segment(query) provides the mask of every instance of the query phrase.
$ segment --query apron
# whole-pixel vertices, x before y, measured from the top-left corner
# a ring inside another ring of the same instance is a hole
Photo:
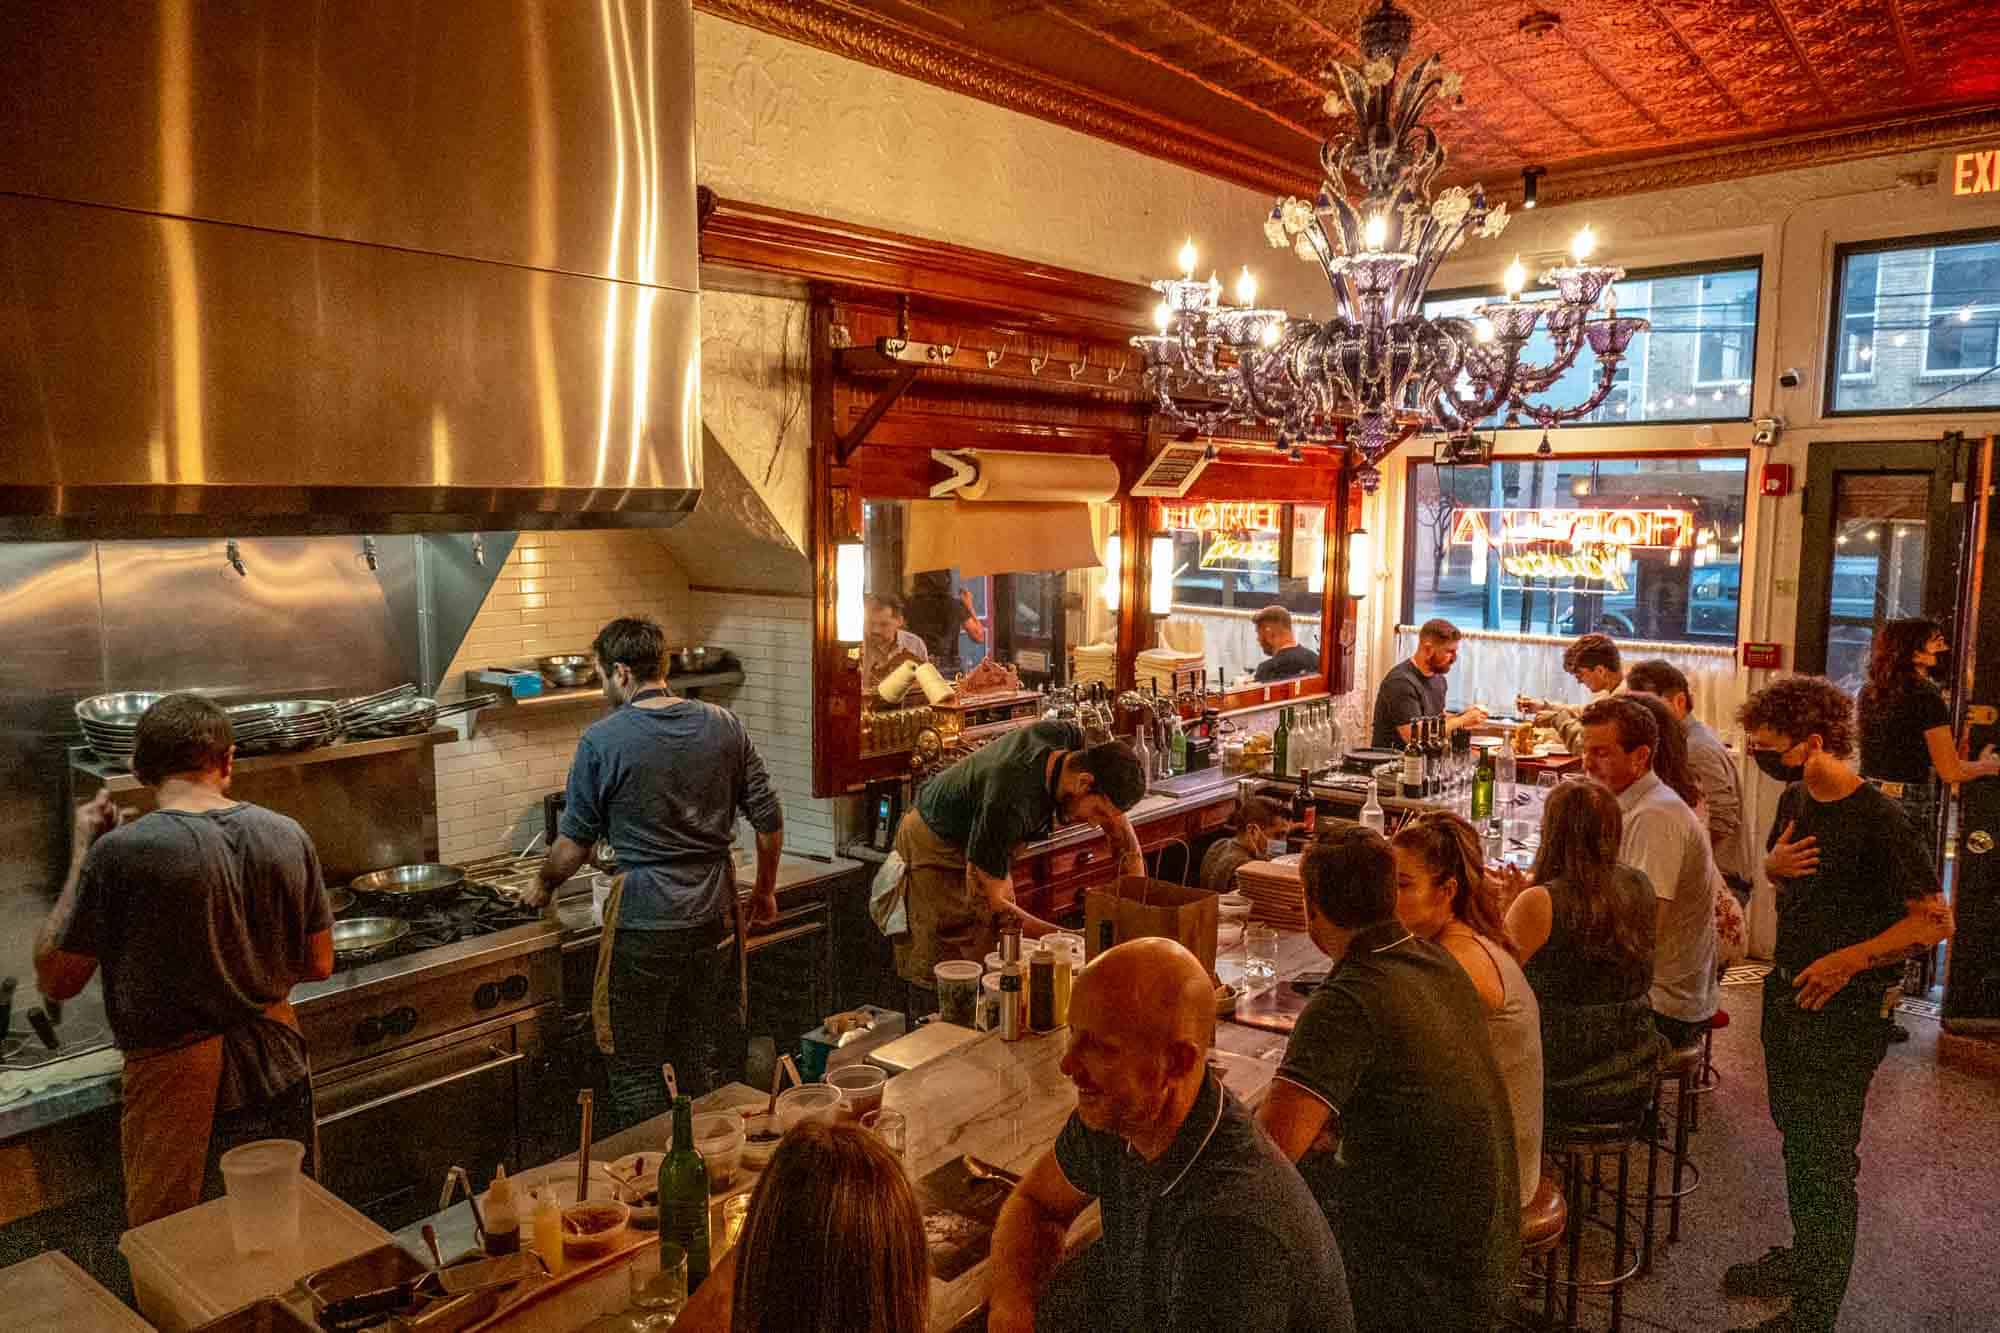
[[[199,1204],[220,1091],[225,1073],[225,1037],[220,1034],[169,1047],[130,1050],[124,1055],[120,1141],[129,1227],[135,1227]],[[280,1000],[264,1009],[261,1018],[297,1031],[297,1022],[288,1000]]]

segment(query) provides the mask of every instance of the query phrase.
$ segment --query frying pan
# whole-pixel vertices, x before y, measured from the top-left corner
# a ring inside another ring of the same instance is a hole
[[[461,866],[430,863],[394,867],[365,874],[350,882],[350,887],[362,898],[396,913],[416,911],[458,897],[464,883],[464,870]]]
[[[381,917],[362,917],[334,923],[331,931],[336,959],[350,965],[365,962],[384,952],[410,932],[409,923],[399,918]]]

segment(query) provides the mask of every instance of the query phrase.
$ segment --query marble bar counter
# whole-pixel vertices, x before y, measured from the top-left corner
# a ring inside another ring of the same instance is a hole
[[[949,1054],[887,1080],[883,1106],[904,1113],[910,1125],[905,1162],[913,1182],[967,1154],[1011,1171],[1022,1172],[1053,1144],[1076,1104],[1073,1087],[1059,1068],[1069,1035],[1062,1029],[1009,1042],[990,1032]],[[1267,1089],[1281,1037],[1221,1023],[1211,1061],[1238,1097],[1254,1105]],[[980,1309],[986,1297],[987,1263],[983,1260],[948,1282],[933,1278],[930,1325],[933,1330],[952,1330]],[[660,1116],[595,1144],[592,1161],[608,1161],[635,1151],[662,1152],[671,1136],[671,1116]],[[469,1251],[476,1243],[469,1209],[461,1203],[429,1219],[447,1256]],[[698,1112],[764,1107],[769,1094],[733,1083],[696,1101]],[[712,1230],[719,1232],[722,1202],[755,1187],[757,1174],[740,1168],[730,1189],[711,1197]],[[396,1242],[418,1259],[425,1256],[421,1221],[396,1233]],[[1097,1214],[1093,1206],[1072,1227],[1071,1244],[1083,1243],[1097,1233]],[[517,1178],[530,1183],[547,1172],[530,1170]],[[564,1161],[574,1170],[574,1153]]]

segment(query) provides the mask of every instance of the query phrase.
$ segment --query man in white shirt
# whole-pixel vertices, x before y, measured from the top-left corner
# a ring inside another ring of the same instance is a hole
[[[1652,771],[1652,757],[1659,740],[1658,724],[1650,710],[1626,698],[1606,698],[1589,705],[1579,714],[1584,770],[1616,792],[1625,818],[1619,861],[1646,875],[1655,891],[1658,915],[1653,980],[1649,998],[1657,1027],[1677,1048],[1694,1042],[1718,1005],[1717,953],[1709,841],[1694,811]]]
[[[1607,634],[1591,633],[1579,637],[1563,653],[1563,670],[1588,691],[1590,703],[1623,694],[1628,688],[1622,669],[1620,653],[1615,642]],[[1518,711],[1533,717],[1537,725],[1556,729],[1572,753],[1578,752],[1581,745],[1581,726],[1577,709],[1521,695],[1516,701]]]
[[[1681,721],[1688,745],[1689,766],[1700,783],[1707,812],[1710,845],[1716,868],[1738,901],[1746,905],[1754,882],[1750,830],[1744,819],[1741,774],[1735,759],[1719,736],[1692,713],[1691,689],[1684,672],[1665,660],[1655,659],[1636,664],[1625,678],[1628,690],[1654,694],[1661,698]]]

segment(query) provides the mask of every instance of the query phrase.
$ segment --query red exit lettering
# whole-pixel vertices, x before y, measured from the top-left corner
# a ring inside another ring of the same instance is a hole
[[[1954,195],[1970,195],[2000,192],[2000,149],[1966,151],[1955,155],[1952,179]]]

